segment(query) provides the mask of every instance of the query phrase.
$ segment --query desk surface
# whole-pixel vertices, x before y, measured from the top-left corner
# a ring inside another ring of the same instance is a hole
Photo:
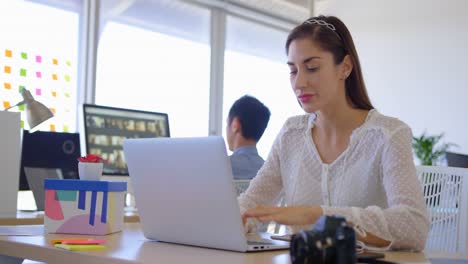
[[[44,213],[40,212],[18,211],[16,217],[4,217],[0,216],[0,226],[9,225],[44,225]],[[133,210],[134,211],[125,211],[124,216],[124,222],[139,222],[139,216],[137,212]]]
[[[67,236],[60,234],[52,234],[42,235],[43,230],[41,225],[29,226],[0,227],[0,230],[9,228],[10,232],[32,229],[36,236],[0,236],[0,255],[5,255],[46,262],[50,264],[59,263],[73,264],[78,263],[85,263],[89,264],[98,263],[106,264],[111,263],[115,264],[126,263],[221,263],[225,264],[234,263],[290,263],[289,254],[287,250],[254,253],[241,253],[219,250],[194,247],[148,241],[144,238],[138,223],[125,223],[125,231],[102,237],[107,240],[107,250],[95,252],[73,252],[55,248],[49,244],[49,239]],[[391,252],[386,254],[388,260],[404,263],[427,263],[424,253]],[[437,255],[441,257],[456,257],[458,256]]]

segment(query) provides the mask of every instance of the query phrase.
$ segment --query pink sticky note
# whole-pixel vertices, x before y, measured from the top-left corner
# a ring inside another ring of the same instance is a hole
[[[41,94],[41,89],[40,88],[36,88],[36,95],[40,96]]]
[[[41,78],[42,76],[41,72],[36,72],[36,76],[37,78]]]
[[[42,57],[38,55],[36,57],[36,61],[37,63],[41,63],[42,59]]]

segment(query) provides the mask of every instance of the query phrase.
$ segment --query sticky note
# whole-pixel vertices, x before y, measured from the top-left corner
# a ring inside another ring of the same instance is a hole
[[[100,239],[88,239],[86,240],[64,240],[60,243],[62,244],[75,245],[90,245],[101,244],[105,244],[106,242],[106,240]]]
[[[69,129],[67,125],[64,125],[63,128],[63,132],[69,132]]]
[[[65,75],[65,77],[64,77],[66,82],[69,82],[70,80],[70,76],[69,75]]]
[[[58,60],[54,58],[53,60],[52,60],[54,65],[58,65]]]
[[[57,96],[56,91],[52,91],[52,96],[55,97]]]
[[[41,63],[42,61],[42,57],[40,55],[36,55],[36,61],[37,63]]]
[[[25,86],[21,85],[19,85],[18,88],[18,92],[21,93],[25,88]]]
[[[54,124],[50,124],[49,129],[51,132],[55,132],[55,125]]]
[[[10,72],[11,74],[11,67],[9,66],[4,66],[4,72],[9,74]]]
[[[21,52],[21,58],[23,59],[27,59],[28,57],[27,53],[25,52]]]
[[[55,239],[51,239],[50,242],[52,244],[58,244],[62,242],[62,241],[71,240],[77,240],[75,241],[82,240],[88,240],[88,238],[57,238]]]
[[[18,108],[20,111],[24,111],[25,109],[25,104],[21,104],[23,105],[19,105]]]
[[[63,94],[66,96],[64,97],[70,98],[70,94],[68,93]]]
[[[3,106],[5,110],[7,108],[10,107],[10,102],[8,101],[3,101]]]
[[[52,78],[53,80],[57,80],[57,74],[52,74]]]
[[[102,245],[74,245],[58,244],[53,245],[58,248],[60,248],[72,251],[88,251],[101,250],[106,249],[106,247]]]
[[[41,72],[36,72],[36,76],[37,78],[41,78],[42,76]]]
[[[42,94],[42,90],[40,88],[36,88],[36,95],[40,96]]]
[[[25,121],[21,120],[21,128],[25,129],[24,128],[24,122]]]
[[[12,51],[7,49],[5,51],[5,57],[10,57],[11,59],[12,55]]]
[[[11,89],[11,84],[9,83],[4,83],[4,88],[7,89]]]
[[[27,70],[23,68],[21,68],[20,71],[20,76],[21,76],[25,77],[27,74]]]
[[[51,112],[55,114],[56,113],[56,109],[54,108],[50,108]]]

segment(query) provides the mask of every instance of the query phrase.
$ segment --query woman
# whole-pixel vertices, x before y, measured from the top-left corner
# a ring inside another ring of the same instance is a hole
[[[410,128],[404,122],[383,115],[374,109],[367,95],[358,58],[351,35],[342,21],[335,17],[320,16],[311,18],[291,31],[286,42],[291,85],[301,106],[307,114],[288,119],[276,139],[265,163],[251,183],[249,188],[239,199],[244,220],[253,217],[263,222],[272,221],[291,226],[293,232],[308,228],[322,215],[340,215],[362,232],[358,232],[358,239],[367,245],[397,249],[423,250],[429,227],[426,209],[413,161],[411,145],[412,136]],[[286,207],[273,207],[280,193],[284,193]]]

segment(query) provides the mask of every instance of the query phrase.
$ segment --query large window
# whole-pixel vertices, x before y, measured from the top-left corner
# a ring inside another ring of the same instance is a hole
[[[168,113],[171,136],[208,136],[210,59],[209,31],[210,25],[210,10],[173,0],[169,1],[135,1],[130,5],[115,12],[117,8],[111,5],[101,6],[102,26],[98,49],[95,103],[112,106]]]
[[[64,132],[76,132],[76,126],[77,78],[79,23],[80,14],[76,11],[72,11],[60,8],[48,6],[44,0],[42,4],[26,1],[0,1],[0,26],[2,30],[0,37],[0,101],[2,109],[12,106],[23,100],[20,93],[21,89],[28,89],[36,100],[41,102],[51,109],[55,116],[37,129]],[[30,129],[25,121],[26,114],[24,106],[11,108],[11,111],[21,111],[22,128]],[[67,6],[80,5],[79,1],[73,1]]]
[[[271,110],[271,117],[267,128],[258,145],[259,154],[265,159],[279,130],[288,117],[303,113],[290,87],[288,70],[284,48],[287,32],[271,28],[251,22],[228,16],[227,23],[225,61],[223,112],[223,132],[225,136],[226,120],[229,109],[234,101],[243,95],[248,94],[254,96],[265,104]]]

